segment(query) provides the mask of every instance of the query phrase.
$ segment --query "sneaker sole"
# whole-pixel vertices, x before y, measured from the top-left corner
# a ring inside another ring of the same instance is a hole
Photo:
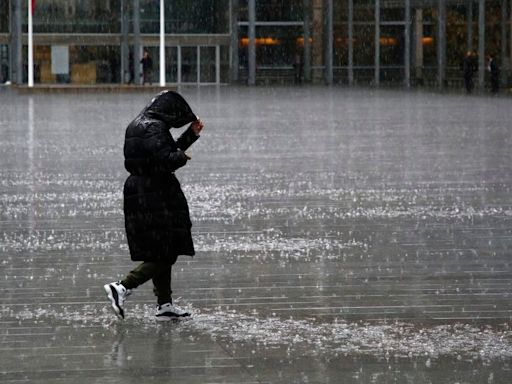
[[[179,315],[165,316],[155,316],[156,321],[164,322],[169,321],[177,320],[185,318],[190,317],[190,314],[186,313],[188,314]]]
[[[117,291],[108,284],[107,284],[105,285],[104,286],[104,290],[107,296],[111,303],[111,307],[114,312],[119,319],[124,319],[124,311],[119,307],[118,302],[118,298]]]

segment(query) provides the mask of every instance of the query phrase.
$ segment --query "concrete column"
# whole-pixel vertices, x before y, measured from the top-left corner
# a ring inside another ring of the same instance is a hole
[[[22,0],[13,0],[11,3],[11,13],[12,17],[11,24],[11,45],[10,68],[10,79],[13,84],[23,84],[23,70],[22,47]]]
[[[128,34],[128,27],[129,23],[128,18],[128,13],[127,0],[121,0],[120,8],[121,14],[121,61],[121,84],[126,83],[130,75],[129,72],[129,57]]]
[[[230,43],[231,47],[231,81],[236,83],[239,79],[239,34],[238,30],[239,0],[231,0],[231,39]]]
[[[404,35],[405,33],[404,45],[405,43],[404,56],[405,75],[404,83],[406,88],[410,88],[410,65],[411,51],[410,53],[411,45],[410,30],[411,30],[410,26],[411,22],[411,13],[410,0],[405,0],[405,24],[404,29],[405,27]]]
[[[446,69],[446,0],[438,0],[438,22],[437,45],[437,54],[438,76],[438,85],[440,89],[444,88],[445,77]]]
[[[248,20],[249,24],[248,29],[249,40],[248,49],[248,85],[255,85],[256,81],[256,56],[255,33],[256,11],[255,0],[248,0]]]
[[[354,7],[353,0],[348,0],[348,81],[349,85],[354,85],[354,72],[353,43],[353,5]]]
[[[181,67],[182,69],[182,63],[181,46],[178,46],[177,49],[177,83],[180,84],[182,83],[182,72]]]
[[[467,50],[472,52],[473,48],[473,0],[467,0],[466,7],[467,29]]]
[[[375,46],[374,69],[374,81],[376,86],[378,86],[380,82],[380,0],[375,0]]]
[[[141,50],[140,27],[140,0],[133,0],[133,24],[134,44],[133,49],[134,71],[134,84],[142,84],[141,73],[141,66],[140,62],[141,58]]]
[[[217,45],[215,47],[215,82],[216,84],[220,84],[220,77],[221,79],[220,72],[220,47],[221,46]]]
[[[9,81],[13,82],[13,75],[15,72],[13,69],[14,65],[15,47],[15,27],[13,13],[14,15],[14,4],[11,0],[9,3],[9,41],[9,71],[8,78],[9,76]]]
[[[415,76],[419,84],[423,84],[423,56],[424,58],[423,51],[423,9],[416,9],[415,26],[415,36],[416,40],[415,47]]]
[[[485,87],[485,0],[479,0],[479,9],[478,22],[479,26],[478,30],[479,34],[478,45],[478,85],[481,91],[483,91]]]
[[[311,13],[310,0],[304,0],[303,4],[304,10],[304,50],[303,55],[304,53],[303,61],[304,65],[303,68],[304,74],[304,78],[305,82],[311,82],[311,42],[310,44],[311,30],[310,21]]]
[[[509,66],[507,52],[507,31],[508,7],[507,0],[502,0],[501,3],[501,60],[501,64],[500,79],[501,85],[505,85],[507,81],[508,73],[508,68]]]
[[[323,67],[323,41],[324,37],[323,30],[324,32],[323,15],[323,0],[313,0],[312,19],[313,19],[312,24],[313,44],[312,45],[312,64],[313,62],[312,74],[313,82],[322,82],[322,72],[324,72],[319,69]]]
[[[333,85],[333,33],[334,35],[333,26],[333,0],[327,0],[326,5],[326,37],[325,60],[325,82],[329,85]]]

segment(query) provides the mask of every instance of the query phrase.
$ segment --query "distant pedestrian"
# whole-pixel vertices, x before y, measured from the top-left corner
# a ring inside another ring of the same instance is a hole
[[[128,126],[126,130],[124,145],[125,168],[130,174],[123,187],[125,227],[131,260],[143,262],[126,275],[123,280],[103,285],[115,315],[121,318],[125,318],[124,302],[133,289],[152,279],[157,302],[156,320],[165,321],[178,317],[190,316],[187,312],[174,305],[171,294],[171,270],[179,255],[193,256],[195,252],[191,235],[191,224],[187,201],[174,172],[185,165],[191,159],[184,151],[196,141],[203,128],[203,122],[198,119],[182,96],[173,91],[164,91],[157,95]],[[170,132],[170,128],[179,128],[190,123],[187,130],[175,141]]]
[[[467,93],[469,94],[473,91],[474,87],[473,76],[475,72],[475,62],[472,51],[468,51],[463,59],[462,64],[462,69],[465,87]]]
[[[148,51],[144,50],[143,58],[139,61],[142,65],[143,73],[143,79],[142,84],[144,85],[147,81],[150,85],[152,82],[152,75],[153,63]]]
[[[303,71],[302,64],[301,56],[298,52],[295,56],[294,65],[293,63],[294,71],[294,80],[295,84],[301,84],[302,82],[302,69]]]
[[[6,83],[8,82],[9,70],[8,64],[4,59],[1,63],[0,68],[0,83]]]
[[[499,69],[497,64],[495,60],[492,56],[493,55],[489,55],[488,58],[488,64],[487,68],[490,73],[491,91],[492,94],[497,94],[499,90]]]
[[[129,62],[128,66],[129,76],[128,80],[128,84],[132,84],[134,81],[134,61],[133,54],[134,53],[130,52],[128,62]]]

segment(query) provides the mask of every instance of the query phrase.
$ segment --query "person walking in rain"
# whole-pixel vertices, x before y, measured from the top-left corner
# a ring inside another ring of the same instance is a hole
[[[121,281],[105,284],[104,289],[115,314],[122,319],[125,317],[124,302],[132,290],[151,279],[157,299],[156,320],[165,321],[178,317],[190,316],[187,312],[174,305],[171,294],[171,270],[179,255],[193,256],[195,252],[192,238],[188,204],[174,172],[187,164],[190,158],[184,151],[196,141],[203,128],[203,122],[199,120],[183,97],[176,92],[165,91],[158,94],[139,114],[128,126],[126,130],[124,146],[125,168],[130,174],[125,182],[123,191],[124,203],[125,227],[131,260],[143,262],[126,275]],[[175,141],[170,132],[170,128],[179,128],[190,124],[187,130]]]
[[[142,72],[143,79],[142,83],[143,85],[147,82],[152,83],[152,73],[153,63],[148,51],[144,51],[143,58],[139,61],[142,65],[143,73]]]
[[[474,87],[473,76],[476,69],[474,63],[475,62],[473,54],[471,51],[468,51],[463,59],[462,64],[462,69],[465,87],[468,94],[472,93]]]
[[[487,58],[488,62],[488,66],[487,68],[490,73],[491,92],[494,96],[498,93],[499,89],[499,69],[497,64],[493,56],[489,54]]]

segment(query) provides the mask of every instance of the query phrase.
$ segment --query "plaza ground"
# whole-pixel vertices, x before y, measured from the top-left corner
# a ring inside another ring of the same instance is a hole
[[[111,314],[101,286],[118,279],[135,265],[130,261],[124,233],[121,190],[126,176],[122,152],[125,127],[153,96],[149,93],[26,94],[0,88],[0,324],[0,380],[4,383],[278,383],[509,383],[512,370],[512,262],[512,143],[510,98],[383,90],[312,87],[192,87],[179,89],[206,125],[200,140],[189,150],[192,160],[177,173],[190,205],[197,256],[180,258],[173,271],[174,298],[194,315],[188,320],[159,325],[153,318],[155,300],[149,283],[136,290],[126,303],[126,319],[120,322]]]

